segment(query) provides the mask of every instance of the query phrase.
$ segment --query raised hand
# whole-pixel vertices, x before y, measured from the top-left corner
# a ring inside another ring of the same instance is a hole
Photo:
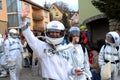
[[[22,22],[25,22],[25,20],[29,13],[29,7],[27,7],[24,9],[23,10],[21,13],[21,18]]]
[[[79,69],[76,68],[75,70],[75,74],[78,76],[82,74],[83,74],[83,70]]]

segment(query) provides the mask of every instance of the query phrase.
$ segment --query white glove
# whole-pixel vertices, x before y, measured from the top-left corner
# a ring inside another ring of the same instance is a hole
[[[19,27],[21,28],[27,25],[27,21],[23,22],[22,21]]]

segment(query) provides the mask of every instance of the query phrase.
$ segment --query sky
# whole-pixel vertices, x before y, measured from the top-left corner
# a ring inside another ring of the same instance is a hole
[[[78,9],[78,0],[72,0],[74,1],[69,0],[31,0],[34,2],[41,5],[42,7],[45,2],[46,1],[46,3],[50,3],[51,4],[57,1],[62,1],[68,5],[71,10],[77,11]]]

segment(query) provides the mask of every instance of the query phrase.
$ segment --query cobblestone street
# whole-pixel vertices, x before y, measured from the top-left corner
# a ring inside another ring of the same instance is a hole
[[[23,68],[22,72],[21,73],[20,80],[42,80],[40,77],[40,76],[35,75],[34,77],[32,74],[32,69],[30,68]],[[10,80],[8,76],[7,78],[0,78],[0,80]],[[119,76],[117,80],[120,80],[120,73]]]
[[[32,73],[32,69],[30,68],[23,68],[21,73],[20,80],[41,80],[39,76],[33,76]],[[6,78],[0,78],[0,80],[10,80],[9,77],[9,76]]]

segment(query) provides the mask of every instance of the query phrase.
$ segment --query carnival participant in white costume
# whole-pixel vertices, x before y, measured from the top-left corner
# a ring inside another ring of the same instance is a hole
[[[4,51],[4,39],[2,34],[0,34],[0,77],[7,77],[6,64],[7,66],[6,59],[6,55]]]
[[[88,57],[88,53],[86,48],[80,44],[80,37],[81,39],[80,35],[81,37],[80,30],[79,28],[74,26],[75,27],[71,27],[69,30],[69,38],[70,44],[73,44],[73,48],[71,50],[71,55],[70,53],[71,57],[72,58],[68,58],[71,60],[68,60],[72,65],[80,69],[81,71],[81,75],[77,76],[72,76],[73,79],[71,80],[91,80],[92,75],[90,71],[90,66]]]
[[[7,62],[9,70],[10,78],[10,80],[19,80],[20,70],[21,72],[22,66],[22,55],[24,51],[23,50],[21,41],[18,37],[19,34],[17,30],[13,29],[10,29],[9,31],[9,35],[5,42],[4,43],[5,53],[7,56]]]
[[[25,11],[24,9],[21,15],[22,22],[20,27],[24,36],[26,39],[28,43],[32,49],[36,54],[39,58],[41,62],[40,61],[41,65],[42,75],[43,80],[69,80],[69,79],[68,75],[71,74],[76,75],[74,74],[79,75],[80,70],[78,69],[76,69],[69,65],[68,61],[67,61],[62,57],[59,55],[59,51],[57,51],[57,47],[58,49],[61,45],[62,47],[61,42],[63,41],[64,37],[64,32],[65,28],[63,24],[61,22],[57,21],[53,21],[49,22],[46,28],[45,36],[46,40],[46,42],[44,42],[40,40],[36,37],[34,35],[28,26],[26,21],[25,20],[28,14],[29,10],[25,9]]]
[[[109,32],[106,34],[105,42],[105,45],[103,45],[100,51],[99,56],[99,65],[101,68],[107,63],[110,61],[112,66],[111,69],[111,75],[109,79],[107,80],[117,80],[119,66],[120,60],[119,62],[120,58],[120,52],[119,45],[120,41],[119,43],[120,39],[120,38],[117,32],[113,31]],[[100,77],[105,78],[103,76]],[[107,71],[106,73],[108,73]]]

